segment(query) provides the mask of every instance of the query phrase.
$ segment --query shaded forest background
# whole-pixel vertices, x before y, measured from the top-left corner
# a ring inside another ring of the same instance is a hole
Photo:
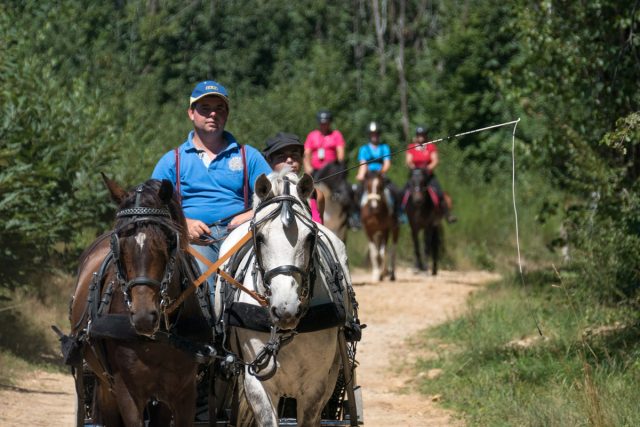
[[[283,129],[303,136],[315,127],[315,114],[320,107],[332,110],[335,126],[345,134],[350,164],[354,166],[357,147],[365,142],[365,124],[374,119],[383,125],[383,138],[394,150],[406,147],[417,124],[426,124],[433,138],[520,118],[516,139],[518,202],[521,215],[525,260],[532,266],[563,258],[564,268],[576,271],[577,292],[595,293],[603,301],[636,304],[640,277],[640,224],[638,176],[640,172],[639,1],[602,0],[585,2],[469,0],[457,2],[425,0],[274,1],[188,1],[166,0],[61,1],[8,0],[0,8],[0,291],[18,288],[42,289],[53,271],[72,272],[78,255],[96,234],[110,227],[114,212],[98,175],[102,170],[128,187],[147,179],[160,155],[182,142],[191,126],[185,114],[191,89],[198,80],[215,79],[229,88],[232,108],[228,128],[243,142],[262,148],[264,139]],[[448,229],[448,263],[454,267],[513,268],[515,245],[511,192],[511,128],[461,138],[440,146],[442,160],[438,175],[454,198],[460,222]],[[401,158],[395,159],[392,178],[401,185],[407,175]]]

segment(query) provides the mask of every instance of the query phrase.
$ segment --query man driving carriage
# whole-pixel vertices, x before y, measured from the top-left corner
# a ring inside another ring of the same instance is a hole
[[[454,223],[458,219],[450,212],[451,208],[451,200],[443,190],[434,172],[439,163],[439,158],[436,145],[432,143],[427,143],[427,127],[420,125],[416,127],[416,134],[406,152],[405,162],[410,171],[417,169],[425,172],[428,178],[428,186],[436,195],[438,199],[437,204],[441,209],[444,216],[448,223]]]
[[[152,174],[153,179],[167,179],[175,183],[187,221],[189,237],[193,248],[213,263],[218,259],[220,245],[230,231],[253,217],[253,212],[250,207],[255,181],[260,174],[269,174],[271,169],[258,150],[248,145],[240,145],[232,134],[225,129],[229,113],[229,99],[227,90],[216,81],[204,81],[197,84],[191,94],[187,113],[194,127],[183,144],[177,148],[168,152],[159,160]],[[215,277],[208,278],[210,298],[213,299],[213,288]],[[206,266],[198,260],[201,271],[206,271]]]

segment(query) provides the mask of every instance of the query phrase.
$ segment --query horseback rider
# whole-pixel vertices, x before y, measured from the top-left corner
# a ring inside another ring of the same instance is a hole
[[[345,158],[345,141],[341,132],[331,127],[332,119],[332,115],[330,111],[326,110],[322,110],[317,113],[318,128],[310,132],[307,136],[304,145],[304,166],[305,172],[311,174],[314,179],[318,180],[318,173],[326,166],[334,162],[343,163]]]
[[[230,231],[253,217],[253,211],[249,209],[255,181],[261,174],[269,174],[271,169],[258,150],[248,145],[241,146],[232,134],[224,129],[229,115],[229,99],[227,90],[216,81],[204,81],[197,84],[191,94],[187,113],[195,128],[189,133],[185,142],[177,148],[166,153],[158,162],[152,174],[153,179],[167,179],[175,183],[186,218],[191,246],[213,263],[218,259],[220,246]],[[215,275],[208,277],[210,297],[213,302]],[[198,260],[198,264],[202,272],[207,271],[207,266]]]
[[[423,170],[427,174],[428,180],[428,186],[433,189],[439,200],[438,204],[441,208],[443,214],[448,223],[454,223],[458,219],[450,212],[451,206],[451,200],[444,192],[434,172],[439,163],[439,158],[436,145],[432,143],[427,143],[427,130],[426,126],[420,125],[416,127],[416,134],[406,152],[406,164],[411,172],[415,169]]]
[[[380,142],[381,130],[379,124],[372,120],[367,127],[369,138],[368,143],[361,146],[358,152],[358,161],[360,165],[356,177],[358,183],[355,192],[355,199],[357,206],[360,206],[364,188],[364,182],[369,172],[378,172],[383,176],[385,187],[391,194],[393,201],[393,210],[397,217],[399,217],[400,198],[398,189],[393,182],[389,180],[386,174],[389,170],[391,166],[391,151],[389,145]]]
[[[303,160],[304,146],[296,134],[280,132],[266,141],[266,147],[262,152],[271,167],[275,172],[279,172],[288,166],[292,172],[299,174],[301,170],[301,165]],[[324,203],[324,194],[316,189],[309,199],[309,203],[312,214],[312,219],[318,223],[323,224]]]

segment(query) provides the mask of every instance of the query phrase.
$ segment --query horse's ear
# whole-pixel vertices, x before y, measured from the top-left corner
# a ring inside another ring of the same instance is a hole
[[[259,198],[261,200],[265,200],[271,192],[272,188],[272,183],[268,178],[263,172],[257,179],[255,183],[255,193]]]
[[[174,188],[172,183],[169,180],[163,179],[158,193],[161,200],[164,204],[168,204],[171,200],[173,195]]]
[[[298,182],[296,187],[298,195],[302,200],[308,199],[312,193],[314,189],[314,183],[313,179],[309,174],[305,173],[302,178]]]
[[[113,180],[109,179],[102,171],[101,174],[102,178],[106,186],[109,191],[111,199],[119,206],[125,198],[127,193],[122,187]]]

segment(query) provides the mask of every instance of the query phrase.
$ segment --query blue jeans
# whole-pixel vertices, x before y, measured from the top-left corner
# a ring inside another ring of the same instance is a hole
[[[190,244],[191,247],[206,258],[212,263],[218,260],[219,256],[220,246],[229,233],[226,226],[210,226],[211,234],[211,238],[215,241],[207,246]],[[215,286],[216,274],[211,274],[206,280],[207,287],[206,291],[208,294],[212,308],[214,306]],[[196,258],[197,263],[201,273],[204,273],[209,267]]]

